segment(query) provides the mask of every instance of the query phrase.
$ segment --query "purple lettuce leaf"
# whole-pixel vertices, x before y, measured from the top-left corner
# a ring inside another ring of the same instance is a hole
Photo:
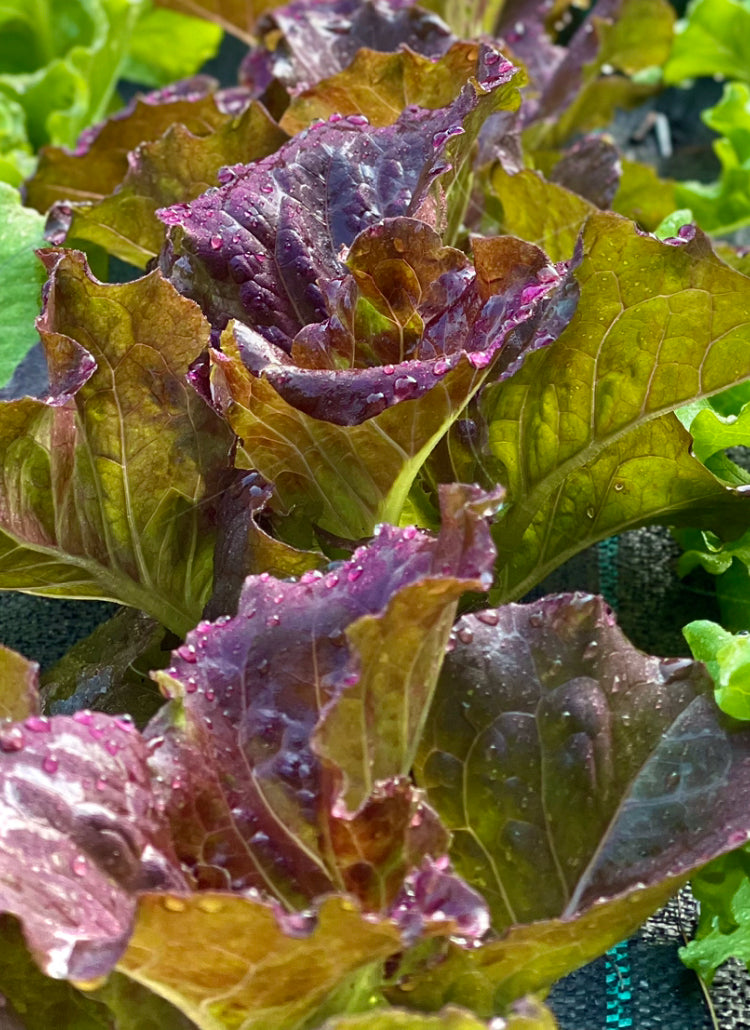
[[[74,716],[49,718],[36,715],[0,726],[0,774],[3,811],[0,820],[0,909],[18,917],[30,950],[43,970],[52,977],[88,981],[108,973],[125,948],[131,933],[138,891],[150,889],[181,890],[185,883],[172,850],[168,825],[153,796],[146,744],[129,721],[83,710]]]
[[[621,172],[620,156],[617,147],[609,140],[596,136],[588,136],[579,140],[564,152],[550,172],[549,179],[582,197],[600,209],[609,209],[620,186]]]
[[[157,676],[163,691],[173,699],[146,731],[153,750],[152,765],[180,858],[198,886],[237,890],[256,886],[293,905],[332,889],[357,888],[357,875],[345,876],[352,844],[379,824],[390,826],[396,843],[416,859],[415,840],[431,852],[444,838],[438,828],[415,836],[405,830],[420,800],[395,783],[379,796],[372,781],[358,799],[369,803],[372,813],[347,828],[335,824],[350,817],[338,798],[341,788],[361,782],[360,757],[368,754],[374,779],[384,781],[408,774],[440,662],[434,658],[412,665],[413,652],[425,648],[439,657],[460,592],[485,588],[492,552],[484,514],[493,502],[468,487],[445,490],[445,525],[438,539],[413,528],[384,527],[374,541],[325,573],[308,572],[297,582],[277,580],[265,574],[247,578],[236,617],[200,624],[175,653],[173,666]],[[348,713],[367,705],[360,715],[358,741],[325,741],[326,759],[318,755],[312,737],[324,714],[334,719],[341,700],[348,702]],[[393,892],[376,867],[373,875],[364,870],[364,896]],[[392,656],[394,678],[382,676],[382,648]],[[414,618],[395,618],[409,596]],[[379,637],[380,626],[390,631]]]
[[[328,287],[329,319],[303,329],[293,341],[291,357],[255,331],[237,323],[222,335],[222,351],[212,351],[211,396],[242,441],[236,460],[239,466],[257,470],[277,487],[274,503],[282,511],[293,511],[326,531],[354,540],[370,534],[377,521],[398,522],[408,492],[426,457],[487,379],[500,381],[516,373],[530,353],[556,339],[572,316],[578,291],[570,268],[551,266],[542,251],[512,238],[474,239],[475,267],[458,251],[442,246],[436,233],[421,221],[402,218],[386,220],[358,235],[349,254],[350,275]]]
[[[460,1001],[458,978],[474,966],[495,1001],[542,988],[627,935],[701,864],[750,840],[750,733],[727,720],[713,702],[713,685],[703,665],[684,659],[658,659],[640,653],[625,639],[604,601],[585,595],[558,595],[527,605],[512,605],[463,617],[456,625],[415,769],[417,779],[453,834],[451,857],[469,884],[481,889],[490,906],[494,929],[505,935],[472,953],[451,952],[443,963],[424,975],[431,1008],[440,999]],[[417,976],[413,1000],[417,1007],[423,1001]]]
[[[142,609],[179,634],[195,624],[210,591],[215,527],[211,503],[215,477],[229,464],[233,440],[230,430],[185,381],[187,370],[208,342],[208,326],[197,307],[179,294],[156,272],[129,285],[105,285],[92,278],[82,254],[46,251],[42,254],[50,275],[43,312],[38,321],[49,364],[51,392],[44,400],[25,398],[0,404],[0,586],[44,595],[108,599]]]
[[[663,64],[671,50],[675,17],[674,7],[665,0],[599,0],[575,32],[566,48],[553,47],[545,39],[545,28],[536,12],[528,23],[518,15],[518,4],[514,25],[507,25],[503,35],[512,53],[517,53],[521,61],[528,60],[533,89],[537,97],[524,106],[523,119],[528,128],[527,144],[533,149],[543,143],[546,148],[561,145],[575,133],[586,132],[607,124],[617,108],[634,106],[653,93],[657,86],[632,77],[638,72]],[[531,6],[538,8],[537,0],[531,0]]]
[[[319,281],[338,278],[344,271],[339,254],[365,228],[385,218],[415,213],[428,202],[436,220],[450,207],[451,189],[465,170],[482,123],[494,111],[518,106],[515,70],[498,52],[483,44],[479,52],[475,75],[449,107],[435,110],[408,107],[394,125],[374,129],[362,115],[337,116],[302,133],[272,155],[249,165],[239,165],[223,170],[221,187],[188,204],[164,209],[159,215],[172,229],[160,265],[181,291],[199,302],[214,326],[221,328],[233,317],[246,321],[269,340],[287,349],[297,332],[308,323],[322,321],[327,313]]]
[[[389,53],[404,47],[431,58],[441,57],[455,40],[446,25],[432,13],[402,0],[296,0],[267,13],[258,25],[258,33],[264,44],[249,52],[240,69],[240,79],[262,94],[274,77],[291,92],[298,93],[346,68],[364,46],[372,51]]]

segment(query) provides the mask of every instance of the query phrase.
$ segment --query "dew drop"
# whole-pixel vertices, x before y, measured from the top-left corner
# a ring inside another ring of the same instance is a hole
[[[594,519],[595,515],[595,510],[593,506],[591,506],[586,509],[586,514],[587,518],[592,519]]]
[[[180,898],[171,896],[168,896],[163,899],[163,907],[168,911],[176,913],[180,913],[186,911],[187,905],[185,901]]]
[[[222,239],[217,236],[212,236],[210,239],[210,246],[213,250],[217,250],[221,248],[222,244]]]
[[[84,855],[78,854],[71,860],[71,870],[75,876],[80,877],[85,876],[88,870],[88,863]]]
[[[224,907],[224,901],[215,897],[200,897],[197,903],[197,907],[202,911],[208,914],[216,914],[222,911]]]
[[[189,677],[186,681],[185,686],[186,693],[191,694],[195,693],[198,688],[197,680],[193,677]]]
[[[51,730],[50,721],[47,717],[31,716],[25,720],[24,726],[31,731],[38,733],[49,733]]]
[[[618,481],[614,483],[614,488],[615,492],[621,492],[624,488],[624,483],[620,481]]]
[[[499,621],[499,615],[497,611],[487,609],[489,610],[481,610],[475,613],[477,620],[486,625],[491,626],[496,626]]]
[[[349,582],[356,582],[360,578],[363,573],[363,570],[361,566],[354,566],[347,574],[347,578]]]
[[[279,615],[274,614],[267,617],[266,622],[267,627],[274,627],[279,625],[281,620]]]
[[[185,661],[189,664],[195,664],[197,660],[196,648],[192,644],[188,645],[183,645],[177,648],[177,654]]]
[[[42,769],[49,774],[54,774],[57,770],[59,766],[58,759],[52,756],[46,756],[42,762]]]
[[[25,739],[21,727],[12,725],[0,729],[0,749],[5,752],[16,752],[22,750],[25,743]]]
[[[100,792],[104,791],[107,787],[107,783],[106,779],[102,778],[98,778],[95,785],[96,790]]]
[[[383,368],[383,373],[388,376],[393,375],[395,371],[394,366],[390,364],[386,364]]]
[[[86,726],[91,724],[93,717],[92,711],[85,709],[75,712],[73,715],[73,720],[78,723]]]
[[[412,392],[417,385],[417,380],[411,376],[401,376],[394,382],[394,392],[399,395],[405,395]]]
[[[207,702],[213,702],[216,696],[215,691],[210,688],[205,691],[205,698]]]
[[[105,748],[110,755],[116,756],[120,750],[120,746],[116,740],[110,739],[105,744]]]
[[[269,195],[273,193],[273,184],[266,182],[260,185],[260,192],[266,195]]]
[[[473,633],[467,626],[462,626],[457,631],[456,635],[459,641],[464,644],[469,644],[473,642]]]

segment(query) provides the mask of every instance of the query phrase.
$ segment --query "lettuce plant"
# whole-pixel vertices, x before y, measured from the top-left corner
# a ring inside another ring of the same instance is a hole
[[[578,593],[515,603],[571,554],[625,529],[662,522],[740,555],[750,512],[747,484],[723,453],[735,429],[706,419],[747,391],[750,290],[741,259],[690,225],[651,234],[667,212],[663,191],[643,224],[638,169],[623,167],[612,143],[587,133],[654,88],[648,68],[667,59],[674,20],[669,4],[602,0],[567,39],[537,3],[414,6],[397,0],[297,0],[285,7],[209,0],[188,5],[250,44],[234,86],[199,76],[164,85],[185,69],[132,42],[129,60],[152,90],[74,140],[49,137],[22,195],[7,191],[9,233],[0,234],[0,282],[15,302],[2,312],[15,359],[38,333],[48,366],[47,388],[0,403],[0,587],[51,596],[111,600],[126,607],[40,679],[34,662],[1,650],[0,990],[26,1026],[139,1027],[308,1030],[552,1030],[555,1019],[539,1000],[554,981],[628,935],[696,871],[750,841],[750,732],[716,705],[712,678],[701,661],[643,655],[624,637],[604,600]],[[130,265],[132,281],[111,283],[91,271],[104,253]],[[652,33],[636,46],[647,14]]]

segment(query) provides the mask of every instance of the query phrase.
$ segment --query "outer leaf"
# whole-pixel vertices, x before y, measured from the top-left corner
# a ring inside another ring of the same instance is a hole
[[[357,979],[401,947],[399,932],[393,922],[365,918],[349,899],[331,896],[322,902],[315,915],[280,917],[273,907],[253,898],[206,892],[198,896],[146,895],[141,898],[135,932],[118,969],[178,1006],[202,1030],[226,1030],[227,1026],[250,1030],[294,1030],[312,1019],[332,992],[350,982],[355,988]]]
[[[394,125],[374,129],[359,114],[315,126],[261,161],[223,170],[222,187],[184,206],[166,208],[159,216],[171,227],[170,243],[160,262],[180,290],[198,301],[214,325],[222,329],[233,316],[250,323],[272,341],[285,347],[303,326],[327,317],[319,281],[341,276],[340,247],[348,247],[360,231],[384,218],[409,214],[432,195],[432,184],[438,179],[448,198],[436,205],[454,214],[459,210],[460,176],[466,172],[481,125],[492,112],[518,106],[515,70],[497,51],[481,46],[475,76],[448,108],[406,110]]]
[[[612,204],[613,210],[629,218],[648,231],[652,232],[678,207],[674,181],[661,179],[652,167],[632,161],[623,160],[620,185]]]
[[[355,700],[361,705],[357,748],[336,755],[358,786],[360,773],[354,759],[367,753],[374,780],[408,774],[438,669],[424,661],[411,669],[404,659],[398,683],[389,685],[382,676],[378,651],[355,651],[364,627],[380,624],[390,631],[383,644],[395,657],[431,647],[440,655],[459,593],[467,589],[481,589],[491,555],[488,532],[481,518],[484,502],[467,488],[446,491],[446,522],[438,541],[412,528],[384,527],[375,542],[326,574],[306,573],[298,583],[276,581],[266,574],[247,578],[236,618],[201,624],[174,656],[174,666],[158,676],[165,694],[180,697],[150,727],[156,769],[161,778],[180,857],[202,885],[262,886],[293,905],[342,884],[342,867],[350,868],[351,842],[360,837],[363,866],[373,865],[376,880],[397,860],[417,799],[396,784],[370,801],[370,813],[351,826],[334,825],[347,817],[341,806],[330,813],[341,784],[341,770],[320,761],[310,742],[321,716],[356,688]],[[394,857],[378,863],[366,842],[368,825],[388,829],[394,844],[381,836],[379,847]],[[428,616],[396,622],[407,597]],[[364,893],[371,897],[370,873],[365,869]],[[425,850],[437,854],[431,840]]]
[[[143,142],[158,139],[175,123],[180,123],[197,135],[208,134],[223,123],[226,117],[219,109],[212,94],[217,85],[214,79],[204,76],[198,76],[167,89],[149,94],[136,96],[129,105],[100,124],[93,126],[80,136],[74,149],[47,146],[41,151],[38,171],[26,185],[26,201],[43,213],[58,201],[95,202],[113,191],[126,175],[129,167],[128,154]]]
[[[214,184],[220,167],[243,158],[262,157],[276,150],[287,138],[258,103],[236,114],[222,109],[221,95],[201,96],[202,84],[195,83],[195,100],[168,99],[160,105],[150,98],[138,103],[127,121],[117,116],[104,126],[88,149],[76,154],[48,148],[43,152],[39,170],[28,186],[29,201],[42,210],[55,203],[48,228],[56,243],[68,238],[98,243],[113,255],[142,267],[159,252],[164,242],[165,228],[154,215],[158,207],[192,200]]]
[[[443,998],[460,999],[449,987],[458,964],[490,980],[497,1000],[540,988],[630,933],[650,906],[657,907],[692,870],[750,837],[747,807],[749,733],[726,725],[712,700],[712,683],[701,665],[682,659],[655,659],[636,651],[620,633],[604,601],[584,595],[559,595],[525,606],[511,606],[463,618],[457,625],[453,650],[447,655],[415,774],[454,835],[452,855],[458,869],[488,899],[497,931],[522,922],[501,940],[473,953],[447,960]]]
[[[11,649],[0,645],[0,719],[5,720],[18,721],[39,711],[38,664],[27,660]]]
[[[45,278],[44,269],[34,253],[34,249],[44,245],[43,219],[34,212],[22,207],[18,191],[0,181],[0,296],[4,297],[0,315],[0,388],[7,384],[16,366],[38,339],[33,329],[33,320],[39,312],[41,301],[41,286]]]
[[[158,6],[185,14],[210,20],[231,34],[250,44],[254,42],[253,34],[258,20],[264,12],[280,5],[277,0],[154,0]]]
[[[4,999],[3,1016],[9,1028],[19,1026],[26,1030],[48,1030],[52,1025],[79,1030],[112,1030],[111,1014],[105,1005],[86,996],[66,982],[49,978],[42,974],[28,952],[19,928],[14,920],[4,915],[0,921],[0,988]],[[12,1015],[17,1015],[21,1023],[12,1022]]]
[[[90,277],[81,254],[50,257],[52,277],[45,313],[39,323],[50,359],[55,397],[49,401],[26,399],[2,404],[0,417],[0,586],[53,596],[92,597],[119,601],[145,610],[181,634],[195,622],[210,589],[213,539],[209,509],[210,479],[226,463],[231,440],[227,429],[185,382],[186,370],[207,342],[208,328],[199,312],[156,273],[130,285],[104,286]]]
[[[527,169],[511,175],[498,163],[492,169],[488,191],[500,201],[502,208],[500,223],[504,231],[541,247],[553,261],[566,261],[572,259],[581,230],[587,219],[597,209],[589,201],[561,185],[546,181],[539,173]]]
[[[146,9],[137,24],[122,72],[123,78],[150,86],[164,86],[191,75],[217,54],[222,37],[221,28],[204,20],[161,9]]]
[[[499,552],[498,597],[521,596],[550,569],[591,541],[649,522],[713,525],[729,537],[746,526],[745,503],[688,454],[690,440],[672,411],[686,400],[715,393],[750,377],[746,338],[750,307],[748,280],[721,263],[701,240],[673,246],[643,236],[618,216],[598,212],[590,217],[583,234],[584,259],[576,274],[582,294],[573,321],[554,344],[532,355],[515,377],[485,391],[483,406],[489,425],[491,453],[505,465],[510,505],[495,529]]]
[[[333,114],[366,116],[373,127],[394,124],[409,104],[431,109],[445,107],[455,99],[463,84],[474,74],[478,52],[478,44],[457,41],[440,59],[431,59],[409,49],[401,49],[396,53],[380,53],[372,49],[360,49],[345,69],[295,94],[281,121],[282,126],[291,133],[299,132],[317,119],[327,119]]]
[[[747,849],[740,849],[711,863],[698,873],[691,883],[696,898],[700,904],[700,915],[696,938],[679,951],[684,964],[696,971],[710,985],[718,968],[731,957],[747,964],[750,960],[750,928],[747,923],[750,909],[750,882]]]
[[[267,80],[276,78],[294,95],[349,67],[363,48],[388,54],[403,48],[435,59],[447,50],[454,38],[442,22],[416,5],[406,5],[396,0],[370,0],[366,3],[356,0],[294,0],[264,17],[259,28],[264,38],[261,46],[249,53],[242,66],[241,74],[252,79],[257,90],[265,89]]]
[[[714,142],[713,148],[721,164],[721,172],[718,180],[711,183],[690,182],[678,183],[674,189],[678,205],[689,208],[698,224],[707,231],[718,233],[728,233],[750,222],[750,203],[747,198],[750,181],[750,87],[741,83],[730,83],[725,86],[720,102],[703,113],[703,120],[722,137]],[[750,6],[746,15],[750,22]]]
[[[119,71],[123,64],[136,23],[145,6],[145,0],[97,0],[85,5],[75,0],[43,0],[32,8],[12,0],[2,12],[3,21],[10,20],[10,31],[4,26],[3,60],[0,69],[0,93],[22,108],[25,114],[28,137],[34,149],[48,142],[72,146],[80,132],[87,126],[101,119],[109,109]],[[6,55],[9,51],[17,56],[9,63]]]
[[[697,620],[684,627],[683,632],[695,658],[705,663],[714,681],[716,702],[723,711],[737,719],[747,720],[750,716],[750,641],[743,635],[735,636],[716,624],[706,620]]]
[[[535,83],[540,92],[539,100],[528,109],[526,117],[537,122],[528,131],[528,139],[533,149],[543,142],[546,147],[556,147],[577,132],[586,132],[608,123],[617,107],[634,106],[654,91],[654,82],[635,78],[637,73],[664,63],[671,49],[675,14],[672,5],[663,0],[600,0],[578,29],[558,63],[546,62],[543,66],[543,77]],[[513,48],[513,39],[509,35],[508,41]]]
[[[135,892],[145,888],[179,889],[184,882],[173,855],[165,823],[153,800],[144,743],[130,722],[84,711],[75,716],[48,719],[37,716],[0,728],[0,775],[3,812],[0,821],[0,909],[18,916],[32,954],[49,976],[87,981],[108,973],[128,942],[135,905]]]
[[[102,987],[93,992],[89,992],[89,996],[104,1003],[115,1020],[115,1030],[195,1030],[195,1024],[177,1008],[159,995],[154,993],[121,973],[113,972]]]
[[[346,1016],[332,1019],[325,1023],[319,1030],[491,1030],[496,1021],[489,1026],[465,1010],[449,1007],[436,1015],[421,1015],[413,1011],[394,1009],[381,1010],[356,1016]],[[550,1011],[537,1001],[530,999],[519,1004],[518,1009],[511,1013],[508,1019],[500,1022],[504,1030],[555,1030],[557,1025]]]
[[[670,56],[663,69],[664,81],[669,85],[700,76],[724,76],[730,79],[748,80],[750,73],[750,4],[745,0],[694,0],[689,6],[686,19],[678,24],[676,37]]]
[[[77,643],[50,669],[45,672],[42,685],[45,710],[54,715],[71,715],[84,707],[116,715],[126,710],[140,728],[144,727],[164,701],[148,674],[151,670],[164,667],[169,661],[169,649],[164,640],[167,631],[155,620],[134,608],[124,608],[98,627],[87,637]]]

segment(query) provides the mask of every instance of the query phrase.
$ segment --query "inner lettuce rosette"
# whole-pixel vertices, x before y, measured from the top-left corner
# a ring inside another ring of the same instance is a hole
[[[198,302],[214,327],[209,360],[193,367],[193,384],[227,419],[239,438],[236,465],[258,471],[275,486],[274,511],[293,517],[286,528],[297,544],[315,544],[314,529],[355,541],[371,534],[377,522],[398,523],[423,461],[485,382],[513,375],[529,353],[557,338],[575,311],[577,289],[569,263],[552,264],[538,247],[507,237],[472,240],[473,259],[445,242],[462,210],[474,143],[488,115],[517,106],[516,71],[496,50],[482,44],[478,51],[475,74],[449,106],[433,110],[409,106],[392,126],[371,126],[363,116],[333,117],[301,133],[267,158],[221,171],[221,187],[158,213],[170,229],[160,266],[180,291]]]

